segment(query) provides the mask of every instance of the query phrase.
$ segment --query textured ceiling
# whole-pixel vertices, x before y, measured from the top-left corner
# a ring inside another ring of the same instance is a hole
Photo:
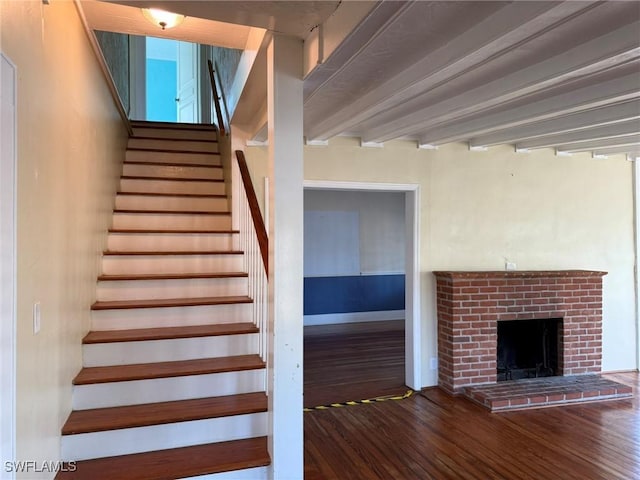
[[[234,1],[170,0],[118,0],[117,3],[139,7],[147,7],[151,6],[197,18],[215,20],[219,22],[263,28],[275,32],[298,37],[304,40],[312,29],[326,20],[336,9],[341,2],[339,0],[323,1],[248,1],[238,0]]]
[[[168,29],[164,31],[153,25],[143,16],[140,8],[118,4],[93,0],[81,0],[81,5],[88,23],[91,29],[136,35],[162,37],[208,45],[215,45],[229,48],[244,49],[251,27],[201,19],[188,16],[179,28]]]

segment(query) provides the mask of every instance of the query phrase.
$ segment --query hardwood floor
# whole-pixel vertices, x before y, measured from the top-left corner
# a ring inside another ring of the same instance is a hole
[[[304,414],[305,440],[305,480],[382,479],[386,480],[441,479],[569,480],[614,479],[626,480],[640,478],[640,419],[638,398],[616,401],[493,414],[464,398],[450,396],[437,388],[431,388],[404,400],[308,412]],[[636,396],[640,385],[639,373],[605,375],[610,379],[633,386]]]
[[[322,405],[373,398],[381,396],[404,394],[407,389],[404,384],[404,320],[305,327],[304,348],[304,406],[310,408]]]

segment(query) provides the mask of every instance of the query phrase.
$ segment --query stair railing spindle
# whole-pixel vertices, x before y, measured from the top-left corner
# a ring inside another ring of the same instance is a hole
[[[253,324],[257,326],[259,330],[258,350],[261,357],[265,362],[267,360],[268,334],[268,239],[265,226],[243,152],[236,151],[237,164],[234,165],[235,178],[241,178],[239,189],[240,197],[238,201],[240,208],[239,214],[240,238],[241,248],[244,252],[244,264],[248,277],[248,294],[253,300],[251,317]]]

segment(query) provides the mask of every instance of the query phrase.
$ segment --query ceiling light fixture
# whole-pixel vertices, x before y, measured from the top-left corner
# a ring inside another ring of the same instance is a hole
[[[155,25],[161,27],[163,31],[168,28],[172,28],[180,24],[184,21],[185,17],[184,15],[174,13],[154,8],[142,8],[142,12],[146,19]]]

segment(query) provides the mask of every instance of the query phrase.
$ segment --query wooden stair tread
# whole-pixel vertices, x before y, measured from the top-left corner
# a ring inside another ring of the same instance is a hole
[[[143,136],[139,135],[135,135],[129,138],[132,139],[152,140],[171,141],[186,141],[191,142],[214,143],[218,143],[218,139],[189,139],[177,138],[157,137]]]
[[[142,280],[171,280],[194,279],[230,278],[245,278],[249,275],[245,272],[210,272],[208,273],[183,273],[151,274],[130,274],[102,275],[98,276],[98,281],[119,281]]]
[[[143,120],[132,120],[130,123],[133,128],[147,128],[185,130],[202,130],[206,131],[217,132],[217,128],[215,125],[177,122],[159,122]]]
[[[194,167],[199,168],[220,169],[224,168],[220,165],[214,165],[195,163],[181,163],[159,162],[130,161],[124,161],[123,164],[126,165],[138,165],[157,166],[180,167]]]
[[[259,329],[251,322],[219,324],[150,328],[119,330],[91,331],[83,338],[83,344],[114,343],[119,342],[142,341],[175,339],[230,335],[259,333]]]
[[[162,181],[172,181],[201,182],[218,183],[222,183],[225,181],[222,179],[194,178],[193,177],[187,178],[165,177],[151,176],[129,175],[123,175],[119,178],[126,180],[139,180]]]
[[[223,230],[210,230],[204,229],[196,230],[174,229],[158,230],[160,229],[149,229],[111,228],[107,232],[118,234],[238,234],[240,230],[221,229]]]
[[[187,215],[205,215],[228,216],[232,214],[228,211],[219,211],[187,210],[157,210],[129,209],[114,209],[114,213],[119,214],[164,214]]]
[[[257,437],[253,438],[149,452],[82,461],[77,462],[75,471],[58,472],[55,480],[168,480],[266,466],[271,463],[267,448],[267,437]]]
[[[129,196],[164,197],[176,197],[199,198],[227,198],[227,194],[210,194],[188,193],[175,193],[153,192],[141,192],[119,191],[117,195],[125,196]]]
[[[168,256],[191,255],[236,255],[243,254],[243,251],[235,250],[203,250],[193,251],[189,250],[181,251],[117,251],[109,250],[103,252],[103,255],[108,256]]]
[[[223,417],[263,412],[267,410],[267,398],[264,392],[242,394],[146,404],[72,411],[62,428],[62,435],[69,435],[122,429]]]
[[[220,152],[201,151],[187,150],[180,150],[168,149],[156,148],[134,147],[127,147],[127,151],[144,151],[148,152],[169,153],[173,153],[182,155],[187,154],[194,154],[215,155],[219,156]],[[154,140],[162,140],[164,139],[157,138]],[[187,141],[193,141],[192,139]]]
[[[159,308],[182,307],[196,306],[217,305],[233,304],[252,303],[252,299],[247,296],[218,296],[216,297],[173,298],[165,299],[133,300],[103,301],[97,301],[92,305],[91,310],[98,310],[129,309],[144,308]]]
[[[188,376],[259,369],[265,368],[265,364],[257,354],[221,357],[190,360],[141,364],[134,364],[113,366],[87,367],[83,368],[73,380],[73,385],[83,385],[116,382]]]

